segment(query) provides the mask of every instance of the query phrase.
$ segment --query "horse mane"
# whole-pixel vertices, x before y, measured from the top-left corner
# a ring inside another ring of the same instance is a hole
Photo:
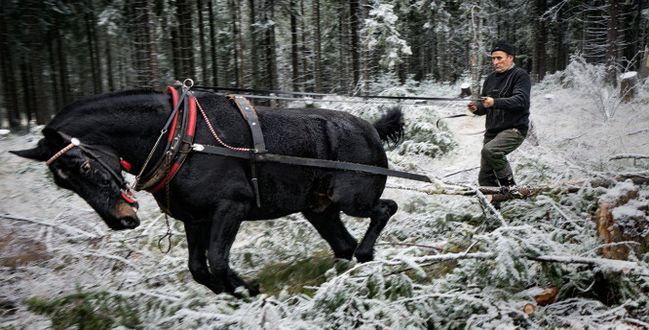
[[[161,93],[151,88],[136,88],[134,89],[128,89],[96,95],[94,95],[83,97],[64,106],[61,111],[57,113],[47,126],[48,127],[56,130],[66,125],[66,122],[71,118],[75,118],[88,112],[94,111],[96,105],[106,102],[114,103],[116,107],[120,105],[121,101],[132,100],[132,97],[145,96],[150,96]]]
[[[146,95],[150,95],[158,92],[151,88],[136,88],[134,89],[128,89],[111,92],[102,94],[83,97],[64,106],[61,113],[70,111],[72,109],[83,107],[91,103],[100,102],[110,98],[114,100],[115,98],[131,96]]]

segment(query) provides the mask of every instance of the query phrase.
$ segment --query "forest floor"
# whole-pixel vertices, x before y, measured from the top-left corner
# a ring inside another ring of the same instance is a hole
[[[565,87],[553,82],[533,86],[531,116],[535,129],[525,143],[510,156],[519,185],[582,185],[579,193],[565,194],[556,191],[526,199],[505,202],[499,213],[504,223],[482,206],[476,197],[425,193],[430,185],[390,177],[384,197],[396,200],[401,208],[386,227],[376,247],[376,261],[364,264],[334,260],[325,242],[299,214],[272,221],[244,223],[232,250],[232,267],[247,278],[260,280],[263,294],[239,300],[224,294],[216,295],[194,281],[188,271],[186,245],[181,224],[171,218],[172,240],[160,240],[168,228],[152,197],[139,192],[141,226],[133,231],[111,232],[89,206],[77,196],[55,186],[45,165],[16,157],[6,151],[34,146],[40,134],[10,135],[0,139],[0,245],[0,328],[35,329],[84,325],[96,328],[126,327],[159,328],[263,328],[267,329],[346,328],[414,328],[447,327],[504,328],[527,327],[589,328],[638,327],[649,325],[649,253],[630,254],[626,268],[614,264],[599,264],[601,244],[593,221],[597,198],[616,190],[593,187],[587,181],[599,177],[612,178],[621,173],[648,174],[649,158],[610,159],[620,155],[649,155],[649,91],[646,85],[632,103],[602,105],[589,91]],[[464,102],[402,105],[408,132],[404,144],[389,151],[390,167],[425,174],[449,185],[476,186],[484,118],[470,116],[444,120],[440,131],[434,125],[439,117],[466,112]],[[371,120],[381,112],[376,106],[320,102],[321,106],[350,112]],[[549,263],[531,260],[540,256],[584,257],[599,260],[595,264]],[[649,212],[643,207],[649,199],[648,185],[632,186],[639,194],[636,218],[649,224]],[[353,236],[360,238],[368,223],[367,219],[343,218]],[[557,287],[558,292],[555,303],[541,305],[535,301],[535,292]],[[453,92],[456,86],[429,85],[410,92],[418,95]],[[534,312],[523,310],[531,303]]]

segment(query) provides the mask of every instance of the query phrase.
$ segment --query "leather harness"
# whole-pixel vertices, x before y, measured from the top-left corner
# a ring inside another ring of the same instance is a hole
[[[257,162],[269,162],[337,170],[341,170],[397,177],[426,182],[432,182],[428,176],[393,170],[377,166],[342,161],[301,157],[269,153],[266,148],[262,128],[256,111],[254,107],[244,95],[230,95],[229,98],[234,104],[248,124],[253,142],[253,148],[233,148],[226,145],[216,136],[218,142],[225,146],[223,147],[193,143],[196,115],[196,106],[197,102],[194,96],[190,94],[189,101],[184,102],[182,97],[178,102],[174,101],[174,107],[178,107],[180,103],[184,104],[183,119],[189,114],[189,120],[192,131],[184,134],[181,128],[172,139],[172,133],[169,134],[168,144],[163,158],[158,162],[163,164],[156,167],[155,174],[146,181],[151,183],[136,186],[136,189],[149,189],[150,192],[154,192],[166,186],[177,172],[190,151],[202,153],[250,160],[251,183],[254,190],[257,207],[261,207],[257,170]],[[176,99],[177,93],[174,88],[168,87],[167,91]],[[168,171],[167,176],[162,180],[158,179]],[[171,127],[185,127],[185,125],[177,124]],[[170,165],[175,156],[175,161]],[[179,148],[175,146],[181,143]],[[174,124],[178,120],[174,119]]]
[[[261,207],[256,166],[258,162],[269,162],[336,170],[352,171],[362,173],[397,177],[426,182],[432,182],[430,178],[423,175],[393,170],[378,166],[341,161],[293,156],[270,153],[267,151],[260,122],[254,106],[243,95],[233,95],[229,97],[239,110],[243,118],[248,122],[253,142],[253,148],[236,148],[226,145],[218,136],[209,122],[206,115],[187,85],[181,85],[182,95],[178,96],[178,90],[170,85],[165,92],[171,94],[172,100],[172,111],[161,131],[157,141],[152,149],[135,181],[134,186],[135,190],[147,190],[153,194],[168,186],[180,169],[191,151],[208,154],[249,160],[251,168],[251,181],[255,194],[257,207]],[[123,179],[115,173],[97,156],[89,150],[93,147],[81,143],[78,139],[60,133],[71,142],[46,162],[50,164],[74,147],[80,147],[85,152],[95,158],[115,176],[122,189],[122,198],[131,204],[135,203],[133,195]],[[198,105],[213,135],[223,147],[194,143],[197,114],[196,109]],[[160,141],[169,128],[166,145],[162,156],[153,167],[144,174],[148,164]],[[127,160],[120,160],[121,167],[128,172],[133,168]]]

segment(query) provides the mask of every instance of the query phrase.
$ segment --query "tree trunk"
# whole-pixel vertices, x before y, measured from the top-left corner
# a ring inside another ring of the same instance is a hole
[[[206,46],[205,39],[205,27],[204,23],[203,14],[204,8],[202,0],[197,0],[197,11],[196,13],[198,17],[199,41],[201,68],[201,74],[202,82],[208,82],[207,73],[208,73],[207,62]]]
[[[238,31],[236,35],[236,44],[238,48],[239,60],[238,80],[240,81],[240,86],[245,88],[246,76],[246,45],[244,35],[244,26],[245,26],[242,12],[241,11],[241,4],[240,0],[235,0],[236,6],[236,12]]]
[[[93,92],[98,95],[101,91],[101,79],[98,73],[99,62],[98,53],[96,52],[94,31],[93,26],[94,22],[92,18],[92,12],[86,12],[84,16],[85,21],[86,35],[86,40],[87,44],[90,63],[91,80],[93,84]]]
[[[301,90],[306,90],[307,87],[306,82],[309,81],[313,82],[312,74],[312,70],[309,70],[309,64],[308,60],[312,58],[310,55],[311,54],[308,50],[307,36],[306,19],[306,14],[304,0],[300,0],[300,19],[299,23],[300,29],[299,29],[301,37],[300,40],[301,41],[300,46],[301,61],[300,63],[302,70],[302,75],[300,78],[302,83]],[[311,90],[313,88],[308,88]]]
[[[112,46],[110,41],[111,37],[106,34],[105,44],[106,54],[106,61],[107,73],[106,77],[108,85],[108,91],[112,91],[111,92],[115,90],[114,75],[113,69]]]
[[[252,26],[252,25],[256,23],[257,19],[256,17],[255,2],[254,0],[249,0],[249,18],[251,26],[250,30],[250,46],[251,44],[250,52],[252,83],[253,88],[258,88],[259,84],[259,76],[258,69],[259,65],[258,61],[257,44],[256,32]]]
[[[359,37],[360,19],[359,0],[349,0],[350,18],[350,24],[351,42],[350,46],[352,59],[353,86],[355,92],[357,87],[360,80],[360,51],[361,47]]]
[[[23,107],[24,112],[27,120],[27,124],[28,128],[31,125],[33,117],[32,116],[35,112],[35,106],[34,102],[35,100],[31,83],[31,77],[32,72],[31,63],[29,62],[29,58],[23,58],[20,67],[20,74],[22,87]]]
[[[339,89],[345,92],[348,92],[349,86],[348,87],[349,78],[349,63],[348,50],[345,45],[348,45],[349,33],[349,24],[345,19],[347,16],[343,13],[347,13],[348,7],[345,1],[341,0],[339,4],[340,13],[338,17],[339,22],[338,27],[338,35],[339,39],[338,46],[339,53],[338,68],[334,74],[336,75]]]
[[[235,86],[240,88],[243,87],[241,78],[240,74],[241,60],[240,49],[239,47],[240,45],[238,37],[239,33],[238,26],[237,10],[238,12],[237,5],[238,5],[236,0],[230,0],[229,2],[231,14],[231,26],[232,36],[234,37],[233,44],[234,73],[235,79]]]
[[[640,63],[639,75],[640,79],[645,79],[643,78],[649,77],[649,45],[646,45],[644,49],[644,56]]]
[[[631,71],[622,75],[620,83],[620,97],[625,103],[630,101],[634,98],[636,90],[638,83],[638,75],[636,71]]]
[[[296,0],[290,0],[289,8],[290,14],[291,45],[291,56],[292,78],[292,87],[295,91],[299,90],[299,74],[298,43],[297,20],[296,13],[297,11]]]
[[[618,32],[619,25],[618,19],[619,7],[618,0],[608,0],[608,13],[609,15],[608,20],[607,37],[606,60],[607,71],[606,77],[606,81],[613,86],[617,86],[617,62],[618,44],[619,30]]]
[[[547,0],[535,0],[532,18],[534,19],[534,48],[533,71],[534,80],[537,82],[543,80],[546,70],[546,54],[547,32],[545,21],[540,18],[547,9]]]
[[[216,48],[217,44],[216,37],[216,18],[214,14],[213,6],[213,2],[210,0],[208,4],[208,11],[210,26],[210,39],[211,53],[212,75],[212,81],[213,85],[218,86],[219,79],[218,78],[218,56]],[[249,1],[255,1],[251,0]]]
[[[178,33],[177,37],[179,41],[181,70],[181,74],[175,78],[183,81],[186,78],[194,78],[196,74],[195,72],[194,55],[194,48],[192,36],[193,35],[192,2],[191,0],[176,0],[178,23]]]
[[[55,111],[60,111],[63,105],[61,99],[58,82],[58,72],[56,62],[56,54],[54,48],[55,41],[54,40],[54,34],[52,30],[50,30],[47,35],[48,35],[47,42],[49,63],[50,69],[50,80],[52,95],[52,101]]]
[[[470,10],[469,16],[470,20],[471,41],[470,48],[470,65],[471,85],[471,89],[476,95],[480,95],[481,88],[480,83],[482,64],[482,57],[481,53],[482,45],[482,35],[481,31],[482,29],[480,7],[480,1],[478,0]]]
[[[71,90],[69,82],[69,76],[67,60],[65,54],[63,40],[59,27],[61,23],[58,15],[55,20],[56,23],[54,29],[56,37],[56,48],[58,57],[59,71],[60,84],[62,100],[64,105],[68,104],[72,101]]]
[[[313,42],[314,44],[313,48],[314,54],[314,67],[313,71],[314,79],[314,91],[318,93],[322,91],[322,78],[321,55],[321,37],[320,14],[320,9],[319,0],[312,0],[312,4],[314,32]]]
[[[269,89],[276,89],[278,85],[277,69],[275,45],[275,28],[274,25],[266,28],[265,33],[265,64],[267,68],[266,82]],[[275,0],[265,0],[265,8],[264,13],[266,22],[273,21],[274,19],[274,10]]]
[[[133,63],[135,74],[133,83],[138,86],[155,86],[160,83],[157,65],[155,39],[155,26],[152,18],[153,14],[151,1],[134,0],[126,7],[127,15],[130,19],[131,25],[130,29],[131,33]],[[180,64],[182,68],[183,52],[182,40],[179,48],[180,54]],[[178,14],[179,25],[183,26],[182,19],[185,16]],[[176,55],[173,59],[176,60]]]

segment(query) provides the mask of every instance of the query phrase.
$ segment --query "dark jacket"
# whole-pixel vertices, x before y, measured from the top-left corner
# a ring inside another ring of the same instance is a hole
[[[530,96],[531,84],[529,76],[526,71],[516,66],[502,73],[494,72],[487,76],[483,85],[481,95],[494,98],[494,106],[490,108],[485,108],[481,102],[477,102],[478,108],[475,114],[480,115],[486,115],[486,136],[494,136],[500,132],[507,129],[514,128],[518,129],[523,136],[526,136],[529,126],[529,118]]]

